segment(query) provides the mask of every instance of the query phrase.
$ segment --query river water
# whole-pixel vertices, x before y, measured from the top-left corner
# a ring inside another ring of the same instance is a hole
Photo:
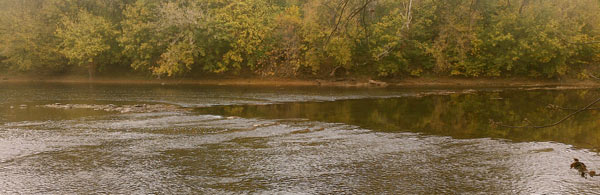
[[[580,108],[600,96],[600,91],[595,89],[515,88],[448,89],[442,88],[388,88],[250,87],[180,85],[133,85],[30,83],[0,83],[0,194],[84,194],[95,193],[126,194],[171,193],[198,194],[511,194],[587,194],[600,192],[600,178],[583,178],[568,166],[577,157],[593,170],[600,170],[600,123],[598,110],[585,111],[557,126],[541,129],[511,129],[490,125],[490,119],[508,125],[549,124],[569,114],[568,108]],[[176,105],[177,109],[129,112],[78,107],[70,105],[122,106],[141,107],[136,105]],[[64,109],[47,105],[68,105]]]

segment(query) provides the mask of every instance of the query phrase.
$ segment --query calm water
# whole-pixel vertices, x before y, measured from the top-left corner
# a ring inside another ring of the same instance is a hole
[[[598,110],[587,111],[557,126],[544,129],[509,129],[490,126],[490,119],[512,125],[550,123],[566,115],[571,111],[547,108],[549,104],[570,108],[580,107],[600,96],[600,90],[590,89],[557,90],[553,89],[373,89],[294,87],[163,86],[157,85],[93,85],[32,83],[28,84],[2,83],[0,87],[0,194],[131,193],[272,194],[453,194],[458,193],[481,194],[580,194],[600,192],[600,178],[580,178],[576,171],[568,169],[572,157],[578,157],[592,169],[600,170],[600,123]],[[128,113],[80,108],[66,109],[43,107],[55,103],[65,104],[108,105],[177,104],[181,109],[144,113]]]

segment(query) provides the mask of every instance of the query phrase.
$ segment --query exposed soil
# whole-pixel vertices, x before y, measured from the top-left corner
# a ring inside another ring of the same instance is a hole
[[[127,78],[113,78],[101,77],[94,80],[89,80],[84,77],[18,77],[0,76],[0,83],[23,82],[45,82],[68,83],[88,83],[111,84],[150,84],[171,85],[186,84],[209,85],[226,85],[241,86],[245,85],[266,86],[321,86],[344,87],[539,87],[552,86],[575,87],[600,87],[600,81],[592,80],[565,79],[561,80],[518,78],[455,78],[451,77],[429,78],[411,78],[387,80],[378,80],[366,78],[356,79],[352,78],[346,79],[294,79],[272,78],[234,78],[212,79],[169,79]]]

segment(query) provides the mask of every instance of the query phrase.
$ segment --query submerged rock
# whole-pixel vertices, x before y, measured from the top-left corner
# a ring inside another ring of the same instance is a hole
[[[105,105],[89,104],[62,104],[57,103],[53,104],[41,105],[40,107],[52,108],[61,109],[91,109],[97,111],[115,112],[126,113],[138,113],[161,112],[169,112],[185,110],[185,109],[175,105],[159,104],[150,105],[146,104],[124,105],[119,105],[109,104]]]

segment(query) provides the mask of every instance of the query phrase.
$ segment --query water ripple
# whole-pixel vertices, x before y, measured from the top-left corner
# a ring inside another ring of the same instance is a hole
[[[591,168],[600,167],[600,158],[594,153],[584,150],[574,150],[571,146],[553,142],[514,142],[498,139],[455,139],[443,136],[426,136],[415,133],[390,133],[376,132],[350,125],[289,119],[285,120],[250,119],[186,113],[139,113],[112,115],[65,121],[7,123],[0,127],[0,158],[0,193],[141,193],[274,194],[278,193],[309,194],[451,194],[458,193],[481,194],[556,194],[591,193],[600,190],[595,178],[583,179],[567,167],[573,157],[578,157]]]

